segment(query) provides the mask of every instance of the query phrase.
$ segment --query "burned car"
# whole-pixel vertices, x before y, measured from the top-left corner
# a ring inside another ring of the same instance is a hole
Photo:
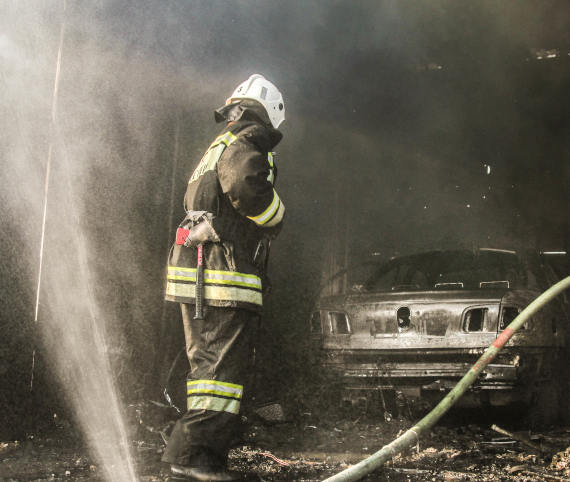
[[[559,279],[538,256],[520,256],[512,251],[488,249],[425,252],[393,259],[377,267],[363,285],[349,293],[320,297],[310,319],[311,337],[315,347],[317,373],[345,404],[378,405],[387,412],[390,401],[437,402],[455,385],[499,334],[533,299]],[[536,423],[550,423],[557,416],[567,385],[564,380],[568,364],[566,341],[569,320],[567,298],[561,297],[541,310],[513,336],[460,401],[464,405],[486,405],[499,406],[523,402]]]

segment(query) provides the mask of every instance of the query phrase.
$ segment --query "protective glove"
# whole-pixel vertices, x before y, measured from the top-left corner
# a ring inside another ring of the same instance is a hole
[[[189,233],[184,242],[184,246],[194,248],[201,244],[204,244],[208,242],[220,242],[220,238],[212,226],[208,218],[203,216],[202,221],[190,228]]]

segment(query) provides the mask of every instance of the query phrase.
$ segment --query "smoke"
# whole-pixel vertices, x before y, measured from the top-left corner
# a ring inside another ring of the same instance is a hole
[[[3,119],[2,153],[7,162],[3,175],[3,211],[14,233],[9,243],[23,239],[17,254],[19,263],[27,273],[14,297],[25,292],[32,305],[41,265],[38,317],[32,328],[42,334],[37,359],[27,349],[21,364],[28,367],[15,375],[29,380],[31,364],[37,362],[33,397],[50,404],[52,380],[45,380],[47,369],[53,367],[60,389],[54,392],[73,408],[74,415],[108,480],[134,480],[135,474],[121,399],[139,398],[150,382],[159,325],[153,322],[162,306],[160,288],[169,227],[159,213],[164,211],[163,189],[171,177],[171,172],[156,162],[169,157],[173,149],[171,112],[180,116],[171,96],[178,88],[176,75],[158,58],[137,58],[137,50],[128,44],[131,38],[109,38],[106,27],[87,21],[103,3],[86,12],[72,3],[50,2],[40,10],[15,3],[4,5],[6,23],[0,46],[4,87],[2,100],[11,114]],[[33,318],[8,320],[28,328]],[[155,311],[146,311],[151,301]],[[35,344],[30,336],[27,346]],[[185,98],[176,92],[175,99]],[[44,238],[44,207],[46,211]]]
[[[278,84],[288,104],[283,140],[278,147],[278,189],[287,207],[286,227],[272,248],[271,274],[275,293],[265,309],[279,346],[268,354],[293,352],[319,286],[324,255],[332,239],[346,239],[351,261],[376,252],[386,257],[424,249],[479,245],[506,248],[564,248],[570,175],[565,137],[569,121],[563,101],[568,83],[570,40],[563,21],[569,8],[564,1],[512,3],[497,1],[472,2],[322,1],[122,1],[67,2],[53,0],[32,4],[6,0],[0,8],[0,103],[5,114],[0,121],[2,162],[0,200],[5,229],[2,234],[3,272],[2,327],[15,334],[13,347],[31,344],[22,334],[33,317],[48,149],[53,149],[48,198],[43,277],[38,326],[53,360],[86,431],[94,434],[101,425],[88,415],[89,399],[104,400],[110,389],[104,385],[80,395],[100,359],[121,391],[117,398],[135,399],[158,389],[155,369],[173,349],[162,339],[178,325],[177,307],[162,304],[164,265],[174,225],[182,215],[182,198],[189,173],[218,129],[211,115],[237,84],[256,71]],[[51,123],[54,81],[62,21],[65,25],[56,122]],[[23,351],[17,374],[20,394],[26,384],[30,352]],[[531,54],[533,48],[557,48],[561,57],[538,62]]]

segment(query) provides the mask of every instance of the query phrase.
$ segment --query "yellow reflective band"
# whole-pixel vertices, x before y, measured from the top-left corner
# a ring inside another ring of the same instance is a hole
[[[234,276],[244,278],[248,278],[253,280],[257,280],[261,282],[261,279],[257,276],[255,275],[236,272],[223,271],[219,270],[210,270],[206,269],[205,272],[206,274],[217,275],[223,275]]]
[[[274,153],[272,152],[268,152],[268,162],[270,167],[269,172],[269,176],[268,174],[267,181],[270,182],[273,186],[275,178],[274,165]]]
[[[256,216],[248,216],[249,219],[253,221],[257,224],[261,226],[265,224],[269,220],[270,220],[277,211],[280,203],[280,198],[274,188],[273,191],[273,199],[269,206],[260,214]]]
[[[282,201],[280,204],[277,212],[274,217],[267,222],[264,226],[265,227],[272,227],[280,223],[282,220],[284,216],[285,212],[285,207]]]
[[[196,180],[205,173],[212,170],[215,170],[218,162],[225,148],[230,146],[237,138],[232,132],[226,132],[216,138],[214,142],[211,144],[193,173],[188,183],[190,183]]]
[[[215,170],[218,162],[225,148],[224,145],[219,144],[210,148],[204,155],[202,159],[197,167],[194,171],[188,183],[190,183],[196,180],[205,173],[209,171]]]
[[[183,276],[167,274],[167,279],[171,280],[190,281],[195,281],[196,279],[196,275],[190,276]]]
[[[262,293],[259,291],[254,291],[250,289],[239,287],[204,285],[204,296],[206,300],[233,301],[250,303],[262,306]],[[166,294],[173,297],[194,298],[196,293],[195,284],[182,283],[178,283],[172,280],[168,280],[166,290]]]
[[[211,384],[222,386],[222,387],[236,390],[240,392],[243,390],[243,386],[241,385],[226,382],[222,382],[217,380],[187,380],[187,387],[196,385]]]
[[[240,408],[240,402],[239,400],[205,396],[200,397],[190,396],[187,400],[187,410],[199,410],[203,409],[215,411],[223,411],[238,415]]]
[[[241,286],[247,288],[257,289],[261,289],[261,286],[258,284],[249,283],[240,281],[230,280],[226,280],[214,278],[207,278],[205,274],[204,281],[205,283],[229,285],[232,286]]]
[[[237,138],[234,134],[230,132],[227,132],[217,137],[212,146],[214,146],[220,143],[223,143],[227,146],[231,145]]]
[[[248,278],[260,280],[258,276],[251,274],[242,273],[219,270],[212,270],[206,269],[205,271],[206,273],[226,275],[234,275],[239,276],[244,278]],[[168,272],[176,271],[180,271],[192,273],[196,273],[196,268],[192,268],[172,266],[168,265]]]
[[[261,289],[260,284],[256,284],[232,280],[228,280],[213,278],[207,278],[205,274],[204,281],[207,284],[218,284],[234,286],[241,286],[245,288],[257,289]],[[172,280],[187,281],[191,281],[195,282],[197,276],[182,276],[168,275],[166,279]]]
[[[178,271],[192,272],[194,273],[196,272],[196,268],[190,268],[182,267],[170,266],[169,264],[168,269],[169,272],[173,270]]]
[[[259,277],[252,275],[243,274],[235,272],[229,272],[209,270],[206,269],[204,273],[204,282],[227,284],[261,289],[262,285]]]
[[[189,395],[200,393],[206,393],[210,394],[217,395],[234,398],[239,400],[240,398],[241,400],[241,395],[237,395],[232,393],[228,393],[228,392],[211,389],[191,389],[187,390],[187,392],[188,396]]]
[[[243,391],[243,386],[224,382],[220,382],[216,380],[187,380],[187,393],[188,395],[200,393],[208,393],[240,399],[241,399]]]
[[[275,178],[273,152],[268,152],[268,162],[270,167],[269,169],[269,173],[267,179],[268,183],[269,181],[273,186],[275,179]]]
[[[223,284],[246,287],[256,289],[262,289],[262,284],[261,280],[258,276],[241,273],[206,269],[204,272],[204,282],[214,284]],[[185,281],[196,281],[196,268],[179,268],[169,266],[168,269],[167,279]]]

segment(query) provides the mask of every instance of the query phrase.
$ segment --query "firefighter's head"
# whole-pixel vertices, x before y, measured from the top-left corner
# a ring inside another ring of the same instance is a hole
[[[275,85],[259,74],[253,74],[245,81],[240,84],[226,101],[226,105],[230,104],[234,102],[247,99],[257,101],[263,106],[267,113],[271,123],[274,128],[278,128],[281,123],[285,120],[285,108],[282,95]]]

